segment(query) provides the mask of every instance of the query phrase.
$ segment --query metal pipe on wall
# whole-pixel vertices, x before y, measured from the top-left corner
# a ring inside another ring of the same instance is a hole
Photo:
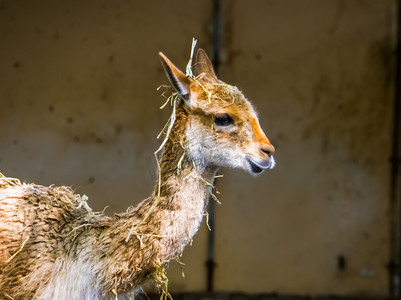
[[[400,207],[401,199],[401,0],[397,0],[396,33],[396,59],[395,80],[394,105],[393,109],[394,113],[393,122],[393,127],[391,165],[391,193],[390,206],[391,212],[394,212],[391,217],[390,224],[391,235],[392,241],[389,268],[389,275],[390,279],[389,288],[390,296],[397,300],[401,295],[401,288],[400,284],[401,276],[401,270],[400,266],[401,258],[401,221],[401,205]]]
[[[208,234],[207,258],[206,263],[206,267],[207,271],[206,276],[206,288],[207,292],[212,292],[214,289],[214,271],[216,266],[215,255],[215,229],[216,207],[216,203],[214,199],[210,199],[209,204],[209,216],[208,221],[211,229]],[[213,31],[212,35],[213,51],[213,64],[216,75],[220,74],[219,73],[220,62],[221,40],[221,0],[213,0]]]

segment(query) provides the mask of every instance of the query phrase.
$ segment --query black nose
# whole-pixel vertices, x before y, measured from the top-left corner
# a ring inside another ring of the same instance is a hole
[[[261,150],[262,152],[267,154],[270,158],[272,156],[275,150],[273,146],[271,145],[267,145],[261,148]]]

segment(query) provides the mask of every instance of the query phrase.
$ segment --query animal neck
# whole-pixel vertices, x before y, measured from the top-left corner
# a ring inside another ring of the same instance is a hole
[[[106,241],[119,240],[118,244],[108,243],[108,249],[102,252],[110,253],[110,263],[115,265],[109,269],[118,270],[118,274],[108,274],[107,290],[117,287],[116,290],[122,292],[137,286],[146,278],[153,274],[168,261],[178,257],[197,231],[203,218],[217,168],[203,165],[197,164],[189,157],[186,144],[185,135],[189,123],[185,111],[181,108],[176,111],[176,120],[169,135],[160,160],[160,172],[156,186],[151,196],[136,207],[129,208],[126,213],[118,215],[116,220],[110,228]]]
[[[160,233],[163,238],[163,251],[166,251],[160,257],[162,261],[170,259],[180,254],[185,246],[191,241],[193,236],[197,231],[203,218],[213,184],[217,168],[194,161],[189,154],[186,133],[188,129],[189,123],[185,110],[182,108],[176,112],[176,120],[168,137],[160,162],[160,175],[152,197],[154,202],[160,203],[155,213],[154,217],[161,216],[163,221],[160,225]]]
[[[154,197],[175,198],[175,194],[181,190],[187,190],[193,188],[198,188],[199,184],[207,189],[213,184],[215,174],[218,168],[208,164],[199,159],[195,160],[190,157],[190,144],[187,139],[187,131],[190,124],[185,109],[182,107],[177,109],[176,116],[176,120],[169,134],[159,163],[160,169],[156,187],[154,193]],[[188,178],[198,179],[194,181],[186,179],[190,179]]]

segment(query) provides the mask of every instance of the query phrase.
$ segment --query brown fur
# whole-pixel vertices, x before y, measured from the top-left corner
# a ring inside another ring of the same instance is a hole
[[[178,93],[188,90],[189,96],[180,94],[185,100],[176,97],[176,120],[167,139],[160,161],[160,182],[157,182],[153,194],[137,206],[128,208],[126,212],[110,217],[92,211],[86,203],[86,199],[76,194],[68,187],[48,187],[22,184],[0,177],[0,297],[15,299],[102,299],[109,296],[127,293],[141,286],[146,280],[162,276],[162,266],[179,255],[195,234],[204,215],[216,171],[221,166],[241,167],[252,173],[250,163],[244,158],[249,157],[263,165],[272,160],[271,155],[274,149],[260,127],[254,110],[237,88],[224,84],[216,78],[207,56],[202,52],[197,56],[196,79],[186,77],[166,58],[162,56],[169,78]],[[232,126],[220,127],[215,125],[214,116],[218,113],[228,113],[235,122]]]

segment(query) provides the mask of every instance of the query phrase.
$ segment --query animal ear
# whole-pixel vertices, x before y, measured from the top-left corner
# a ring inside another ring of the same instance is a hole
[[[191,80],[172,63],[162,52],[158,52],[163,66],[167,76],[170,82],[179,95],[187,102],[189,101],[190,88]]]
[[[199,48],[196,55],[196,58],[194,66],[195,76],[202,75],[200,74],[204,73],[204,78],[209,81],[212,82],[219,82],[219,81],[214,71],[213,65],[209,58],[207,54],[203,49]]]

